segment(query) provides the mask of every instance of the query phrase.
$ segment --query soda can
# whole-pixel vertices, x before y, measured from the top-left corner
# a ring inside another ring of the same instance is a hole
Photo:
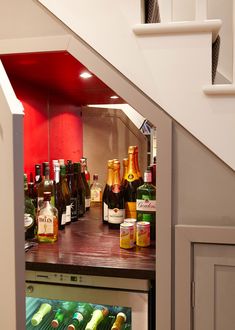
[[[136,245],[142,247],[146,247],[150,245],[150,222],[143,221],[139,221],[138,223],[137,221],[136,239]]]
[[[137,220],[134,218],[126,218],[125,220],[124,218],[124,223],[130,223],[134,225],[134,242],[136,242],[136,224]]]
[[[124,222],[120,224],[120,247],[126,249],[130,249],[134,247],[134,225],[130,223],[126,223]]]

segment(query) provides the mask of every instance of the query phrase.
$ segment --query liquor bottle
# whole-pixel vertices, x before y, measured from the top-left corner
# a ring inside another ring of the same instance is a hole
[[[155,239],[155,233],[156,211],[156,187],[151,183],[152,181],[151,173],[150,169],[147,169],[144,173],[144,183],[143,185],[138,187],[137,190],[137,199],[136,203],[137,215],[137,221],[146,221],[150,222],[150,235],[151,239]]]
[[[69,330],[73,330],[78,329],[78,328],[82,321],[90,319],[93,311],[93,308],[91,304],[85,303],[79,303],[74,313],[71,321],[67,329]]]
[[[44,199],[42,207],[39,209],[37,217],[37,238],[39,242],[47,242],[52,243],[58,240],[58,211],[51,203],[51,193],[46,191],[45,193],[44,191]]]
[[[123,172],[122,177],[121,184],[123,187],[127,174],[128,162],[128,158],[124,158],[123,161]]]
[[[35,164],[35,180],[34,178],[35,185],[37,185],[42,181],[41,170],[41,165],[39,164]]]
[[[101,206],[102,200],[102,194],[103,188],[98,179],[98,174],[94,174],[93,177],[93,181],[90,187],[91,197],[91,206]]]
[[[33,174],[31,172],[30,175],[30,181],[28,183],[28,195],[31,199],[33,203],[35,208],[37,209],[37,193],[35,185],[33,178]]]
[[[26,240],[31,239],[35,237],[35,228],[36,224],[35,217],[36,216],[35,211],[35,207],[32,200],[29,196],[28,191],[27,176],[28,175],[24,174],[24,222],[25,234],[25,238]]]
[[[66,174],[68,185],[70,192],[70,196],[71,214],[71,221],[74,222],[78,220],[78,196],[77,185],[77,181],[74,180],[74,165],[71,160],[69,160],[67,161],[66,170]]]
[[[108,170],[107,177],[107,181],[104,190],[102,200],[102,220],[104,224],[107,224],[108,222],[108,201],[110,193],[112,188],[113,178],[113,160],[108,160],[107,166]]]
[[[85,174],[85,164],[82,158],[81,161],[81,174],[82,178],[85,188],[85,204],[86,210],[87,212],[90,208],[90,201],[91,197],[90,192],[90,188],[86,179]]]
[[[85,205],[85,188],[81,175],[81,165],[78,161],[77,163],[74,163],[74,180],[77,181],[78,200],[78,216],[81,217],[84,215],[86,210]]]
[[[85,166],[84,169],[85,173],[85,177],[87,182],[90,188],[90,173],[88,169],[87,159],[88,158],[84,157],[82,159],[81,157],[81,162],[83,162]]]
[[[61,181],[63,197],[64,197],[66,205],[66,225],[71,223],[71,210],[70,197],[70,193],[67,181],[66,174],[66,166],[64,165],[60,165],[60,181]]]
[[[50,171],[49,164],[48,162],[44,162],[43,165],[43,175],[42,180],[38,185],[37,190],[38,196],[37,201],[38,211],[43,204],[44,192],[50,192],[51,194],[51,202],[53,206],[55,205],[54,202],[54,189],[53,182],[54,181],[50,180]]]
[[[42,320],[44,317],[46,315],[51,312],[52,306],[48,303],[42,303],[39,308],[37,312],[32,316],[31,323],[34,327],[35,326],[39,325]]]
[[[122,327],[126,321],[126,317],[125,313],[121,312],[120,311],[117,315],[113,325],[112,326],[111,330],[121,330],[122,328]]]
[[[108,315],[109,311],[106,307],[98,305],[97,305],[94,310],[90,321],[87,324],[85,328],[85,330],[96,330],[98,325],[102,322],[107,315]]]
[[[139,175],[138,174],[135,165],[135,147],[133,146],[129,146],[128,151],[128,165],[127,172],[123,187],[124,188],[125,210],[125,217],[128,218],[136,218],[136,195],[137,189],[140,185]]]
[[[121,185],[120,172],[120,162],[118,161],[114,161],[113,164],[113,181],[111,190],[109,195],[108,202],[108,223],[110,228],[120,228],[120,224],[124,221],[125,215],[124,193]]]
[[[72,316],[77,305],[77,302],[63,301],[59,306],[58,310],[57,310],[53,319],[51,322],[51,326],[54,328],[56,328],[60,326],[65,319],[70,317]]]
[[[141,174],[140,167],[139,169],[138,153],[138,146],[134,146],[134,154],[135,162],[135,166],[138,176],[140,183],[141,186],[144,182],[143,178]]]
[[[54,183],[55,207],[57,208],[58,212],[58,228],[59,230],[63,230],[65,228],[66,220],[66,202],[63,195],[62,190],[62,185],[60,179],[60,166],[58,162],[54,164]]]

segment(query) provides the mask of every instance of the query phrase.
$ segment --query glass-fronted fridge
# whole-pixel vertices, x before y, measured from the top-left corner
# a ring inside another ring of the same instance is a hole
[[[60,273],[30,271],[26,271],[26,330],[39,329],[43,330],[56,328],[60,330],[119,330],[129,329],[136,330],[149,330],[149,297],[151,290],[148,280],[84,275]]]

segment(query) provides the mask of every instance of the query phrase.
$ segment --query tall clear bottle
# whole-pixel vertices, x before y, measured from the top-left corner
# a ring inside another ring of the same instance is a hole
[[[82,159],[81,160],[81,174],[82,178],[85,188],[85,204],[86,210],[87,212],[90,208],[91,197],[90,192],[90,188],[86,179],[85,174],[85,167],[86,165]]]
[[[103,188],[100,182],[99,181],[98,174],[94,174],[93,177],[93,181],[90,187],[91,197],[91,206],[101,206],[102,202],[102,198]]]
[[[63,195],[62,189],[62,185],[60,179],[60,167],[59,163],[55,163],[57,164],[54,164],[54,185],[55,205],[56,209],[57,207],[58,213],[58,226],[59,230],[63,230],[65,228],[66,220],[66,202]]]
[[[37,217],[37,240],[40,242],[45,242],[52,243],[58,240],[58,211],[51,203],[51,193],[49,192],[44,192],[44,199],[42,207],[39,209]]]
[[[110,193],[112,189],[113,179],[113,165],[114,161],[112,160],[108,160],[107,165],[107,179],[103,194],[102,201],[102,220],[104,224],[107,224],[108,222],[108,202]]]
[[[54,189],[53,182],[54,181],[50,180],[50,169],[49,164],[48,162],[44,162],[43,165],[43,172],[42,181],[38,184],[37,191],[38,196],[37,201],[38,210],[42,206],[44,197],[44,192],[50,192],[51,194],[51,202],[53,206],[55,205],[54,202]]]
[[[125,217],[128,218],[136,218],[136,199],[137,189],[141,184],[138,173],[137,172],[135,164],[135,146],[129,146],[128,151],[128,162],[127,173],[125,179],[123,188],[124,188],[125,210]]]
[[[71,223],[71,211],[70,196],[70,192],[67,181],[66,174],[66,166],[64,165],[60,165],[60,179],[62,188],[62,192],[66,205],[66,225]]]
[[[108,202],[108,223],[110,228],[120,228],[120,224],[124,221],[125,215],[125,210],[124,197],[123,190],[121,185],[120,170],[120,162],[118,161],[114,161],[113,164],[113,181],[111,190],[109,195]]]

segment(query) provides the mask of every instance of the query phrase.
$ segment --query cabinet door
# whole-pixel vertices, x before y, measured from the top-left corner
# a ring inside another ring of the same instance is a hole
[[[234,330],[235,322],[235,245],[195,244],[194,249],[194,272],[195,296],[193,328],[195,330]]]
[[[23,110],[22,106],[16,97],[1,62],[0,63],[0,209],[1,213],[0,220],[0,240],[1,260],[0,283],[0,289],[2,302],[1,307],[1,329],[21,330],[25,328],[24,289],[24,240],[23,207],[24,203],[23,196]]]

